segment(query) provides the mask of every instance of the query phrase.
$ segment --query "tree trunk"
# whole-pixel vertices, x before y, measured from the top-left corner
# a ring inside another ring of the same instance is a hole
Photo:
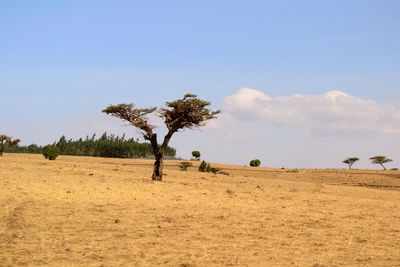
[[[387,170],[385,166],[382,164],[380,164],[386,172],[386,170]]]
[[[152,178],[153,181],[162,181],[162,177],[163,173],[162,174],[163,168],[163,154],[159,153],[155,155],[155,161],[154,166]]]

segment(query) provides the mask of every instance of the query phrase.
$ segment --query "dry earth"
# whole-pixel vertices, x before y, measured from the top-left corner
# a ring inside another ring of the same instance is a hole
[[[52,162],[46,161],[40,156],[6,154],[0,161],[0,266],[7,266],[368,266],[400,266],[400,172],[388,171],[305,170],[255,169],[236,166],[220,165],[231,176],[200,173],[193,168],[186,172],[179,172],[176,161],[167,161],[165,182],[150,182],[151,161],[73,157],[64,156]]]

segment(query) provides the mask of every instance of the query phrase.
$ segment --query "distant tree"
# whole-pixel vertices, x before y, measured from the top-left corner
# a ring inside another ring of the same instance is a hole
[[[0,135],[0,157],[3,156],[4,149],[10,146],[16,145],[21,141],[18,139],[13,139],[13,138],[6,135]]]
[[[258,159],[254,159],[256,160],[251,160],[250,162],[250,166],[253,167],[259,167],[261,165],[261,161]]]
[[[341,162],[343,162],[343,163],[348,165],[349,167],[349,169],[351,169],[353,164],[358,161],[359,161],[359,158],[355,157],[352,157],[348,158]]]
[[[375,157],[371,157],[370,159],[373,164],[378,164],[382,166],[385,171],[386,169],[386,168],[383,164],[390,162],[394,161],[393,160],[388,158],[385,156],[373,156]]]
[[[143,158],[153,154],[151,144],[145,142],[141,143],[133,138],[126,139],[124,135],[121,137],[105,133],[97,139],[94,134],[92,137],[86,136],[86,138],[80,138],[76,140],[68,139],[64,136],[63,136],[53,144],[60,150],[60,155],[66,155],[87,156],[100,157],[123,158]],[[13,153],[21,153],[42,154],[43,147],[33,144],[26,146],[19,146],[18,144],[10,146],[4,148],[4,152]],[[165,156],[173,159],[176,155],[176,150],[173,148],[168,146],[165,151]]]
[[[183,98],[171,102],[167,102],[165,108],[159,109],[158,115],[163,119],[168,131],[160,145],[158,142],[157,135],[154,131],[155,126],[150,124],[147,117],[148,115],[157,111],[157,108],[151,108],[141,109],[137,108],[132,104],[109,105],[103,112],[129,122],[133,126],[141,130],[144,139],[150,142],[155,160],[152,178],[153,181],[162,181],[163,161],[165,151],[173,134],[184,129],[190,129],[204,125],[206,121],[216,118],[216,115],[220,113],[220,111],[214,111],[208,108],[210,106],[210,102],[199,99],[193,94],[186,94]]]
[[[192,156],[198,160],[199,160],[201,155],[200,151],[192,151]]]

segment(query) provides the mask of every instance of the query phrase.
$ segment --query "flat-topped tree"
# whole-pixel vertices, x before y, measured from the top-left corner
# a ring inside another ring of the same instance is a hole
[[[3,156],[4,149],[9,146],[15,145],[19,143],[21,141],[18,139],[13,139],[13,138],[6,135],[0,135],[0,157]]]
[[[375,157],[371,157],[370,159],[373,164],[378,164],[382,166],[385,171],[386,169],[386,168],[383,164],[390,162],[394,161],[393,160],[388,158],[385,156],[373,156]]]
[[[155,181],[162,181],[163,161],[164,153],[173,134],[181,130],[197,128],[205,125],[206,122],[217,117],[216,115],[220,113],[220,111],[212,111],[209,107],[212,103],[197,98],[197,95],[191,94],[187,94],[181,99],[180,99],[166,103],[166,107],[158,109],[154,108],[141,109],[137,108],[132,104],[109,105],[103,112],[129,122],[133,126],[140,129],[144,139],[150,142],[155,159],[154,168],[152,178]],[[155,126],[149,123],[147,116],[158,110],[158,116],[162,118],[164,121],[168,131],[162,143],[158,143],[157,135],[154,131]]]
[[[348,158],[343,161],[341,161],[349,166],[349,169],[352,169],[352,165],[356,162],[359,161],[359,158],[355,157],[352,157]]]

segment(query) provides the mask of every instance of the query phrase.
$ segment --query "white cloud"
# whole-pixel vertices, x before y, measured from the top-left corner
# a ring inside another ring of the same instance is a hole
[[[247,123],[236,118],[231,114],[227,112],[224,112],[218,115],[218,119],[212,120],[207,124],[206,129],[211,131],[217,135],[220,139],[227,140],[240,140],[247,139],[251,134],[254,130]]]
[[[279,126],[293,127],[306,133],[323,136],[356,134],[360,135],[383,134],[400,134],[400,107],[393,104],[389,105],[380,104],[375,101],[353,96],[341,91],[331,91],[321,95],[304,95],[298,94],[290,96],[282,96],[272,97],[259,90],[248,88],[242,88],[236,94],[226,97],[224,101],[224,111],[237,118],[243,120],[253,120]]]

